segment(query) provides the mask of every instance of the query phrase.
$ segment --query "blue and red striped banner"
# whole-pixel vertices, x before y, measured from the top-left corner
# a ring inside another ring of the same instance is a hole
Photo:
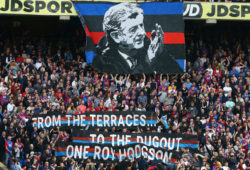
[[[103,137],[101,142],[104,144],[110,144],[114,146],[124,145],[123,144],[126,136],[126,141],[127,139],[126,145],[137,144],[144,144],[148,146],[160,147],[177,148],[179,151],[179,148],[187,148],[198,149],[198,146],[199,142],[197,138],[197,135],[187,135],[173,134],[151,133],[146,133],[141,134],[133,133],[132,134],[128,133],[121,133],[103,132],[102,135]],[[72,134],[72,140],[74,143],[91,144],[96,144],[100,143],[99,138],[92,138],[93,134],[94,134],[98,135],[99,134],[93,131],[74,130]]]
[[[57,142],[55,148],[55,156],[58,157],[65,157],[74,158],[75,160],[90,159],[94,162],[114,162],[121,161],[127,158],[131,160],[138,159],[142,157],[143,157],[150,160],[159,160],[166,164],[174,162],[177,162],[179,157],[179,152],[174,151],[170,151],[164,148],[157,148],[148,146],[141,144],[133,145],[135,144],[124,146],[116,146],[114,147],[110,145],[102,144],[88,144],[90,145],[75,143]]]
[[[126,128],[131,129],[135,129],[138,127],[144,128],[149,127],[156,127],[157,121],[157,115],[153,112],[144,112],[130,111],[122,112],[118,111],[114,112],[110,112],[106,111],[107,112],[87,112],[83,114],[73,115],[66,114],[46,115],[34,115],[32,118],[33,125],[34,127],[43,128],[50,128],[59,127],[68,128],[77,127],[81,127],[83,128],[88,126],[91,128],[101,127],[109,129],[116,127],[116,129]]]
[[[74,159],[85,159],[90,158],[94,162],[104,161],[107,162],[111,161],[111,162],[124,160],[126,158],[133,160],[143,157],[147,159],[154,160],[159,160],[166,164],[170,163],[177,162],[180,157],[180,155],[182,148],[189,148],[191,153],[195,153],[198,152],[198,148],[199,142],[196,135],[171,134],[159,133],[129,133],[109,132],[87,131],[74,129],[72,133],[72,143],[64,142],[57,142],[55,149],[55,156],[63,156],[74,157]]]

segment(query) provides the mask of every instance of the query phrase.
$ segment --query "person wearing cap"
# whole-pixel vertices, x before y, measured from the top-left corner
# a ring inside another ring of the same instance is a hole
[[[230,170],[231,169],[235,169],[237,165],[237,161],[235,156],[234,153],[231,153],[228,160]]]

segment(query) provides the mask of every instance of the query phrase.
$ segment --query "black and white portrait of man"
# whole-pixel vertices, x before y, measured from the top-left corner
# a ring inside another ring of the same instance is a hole
[[[106,12],[104,16],[103,23],[103,31],[105,32],[105,36],[100,40],[97,46],[97,55],[94,59],[93,63],[94,67],[100,70],[105,72],[128,73],[134,74],[139,73],[155,73],[173,72],[177,73],[180,72],[184,72],[171,55],[167,53],[166,49],[164,48],[164,44],[163,39],[164,33],[161,26],[156,21],[151,33],[151,39],[146,34],[144,26],[144,17],[143,10],[138,4],[134,3],[120,3],[109,8]],[[174,68],[176,70],[170,70]]]

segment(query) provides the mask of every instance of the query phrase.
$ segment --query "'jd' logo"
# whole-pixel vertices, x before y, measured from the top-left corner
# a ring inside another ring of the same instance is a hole
[[[184,9],[183,16],[186,17],[201,17],[202,15],[202,8],[200,3],[184,3]]]

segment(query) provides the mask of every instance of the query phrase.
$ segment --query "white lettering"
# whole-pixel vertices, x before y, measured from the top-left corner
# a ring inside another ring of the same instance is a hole
[[[154,147],[159,147],[159,137],[158,136],[154,136],[152,140],[152,143]]]
[[[149,150],[148,159],[150,160],[154,160],[155,149],[151,148]]]
[[[130,147],[127,149],[128,157],[131,161],[134,157],[134,149],[131,147]]]
[[[91,140],[92,138],[92,143],[95,143],[96,134],[90,134]]]
[[[189,12],[189,16],[193,17],[198,15],[200,11],[199,5],[197,4],[191,4],[191,6]],[[195,9],[196,9],[196,10],[195,11]]]
[[[112,160],[114,160],[115,156],[115,151],[111,146],[111,151],[110,149],[112,156]]]
[[[175,142],[175,138],[172,139],[172,147],[171,144],[171,138],[169,138],[168,143],[168,148],[169,150],[173,150],[174,148]]]
[[[75,160],[77,158],[81,159],[82,157],[82,145],[78,146],[76,144],[75,148],[75,152],[74,156]]]
[[[95,146],[93,159],[96,159],[98,156],[98,159],[100,159],[101,147],[99,146]]]
[[[68,124],[69,127],[70,125],[70,118],[73,116],[69,115],[66,115]]]
[[[166,153],[165,151],[164,158],[162,160],[163,162],[168,163],[169,159],[170,161],[172,157],[172,152],[169,153],[169,156],[167,151]]]
[[[34,121],[37,121],[37,118],[32,118],[33,126],[34,128],[36,126],[37,122]]]
[[[50,127],[51,125],[51,117],[50,116],[46,116],[45,119],[45,123],[44,121],[45,127]]]
[[[87,146],[84,146],[83,157],[83,159],[87,159],[88,157],[88,152],[89,154],[88,149],[91,147]]]
[[[55,126],[61,126],[61,115],[58,115],[57,120],[55,115],[54,114],[52,118],[53,118],[53,120],[52,125]]]
[[[126,145],[131,142],[130,137],[131,139],[131,135],[126,135],[125,144]]]
[[[97,143],[100,143],[104,144],[105,140],[104,141],[104,136],[101,134],[97,136]],[[102,142],[101,143],[101,141],[102,141]]]
[[[148,157],[147,150],[148,152],[148,148],[145,146],[143,146],[142,149],[142,156],[147,157]]]
[[[182,138],[176,138],[177,142],[177,150],[176,150],[178,153],[179,149],[180,140],[182,140]]]
[[[134,126],[138,126],[139,124],[138,125],[139,115],[134,115]]]
[[[159,160],[159,159],[162,160],[163,156],[163,152],[160,150],[159,149],[156,153],[156,159]]]
[[[109,115],[103,115],[103,122],[104,120],[103,125],[105,127],[110,127],[109,120]]]
[[[160,147],[167,147],[167,143],[168,145],[167,140],[165,137],[164,137],[160,139]]]
[[[135,157],[136,159],[141,157],[141,149],[140,145],[136,145],[135,148]]]
[[[77,116],[73,116],[73,126],[77,125],[76,124],[76,122],[78,127],[80,123],[80,119],[79,115],[75,115]]]
[[[120,135],[117,135],[117,146],[120,146],[120,142],[123,147],[124,145],[124,139],[125,141],[124,135],[121,135],[121,138]]]
[[[137,143],[141,143],[142,145],[143,141],[143,137],[141,136],[137,136],[137,141],[136,139]]]
[[[116,115],[111,115],[111,126],[116,126]]]
[[[118,126],[122,126],[120,125],[125,126],[124,123],[122,114],[121,116],[120,114],[119,119]]]
[[[131,121],[129,124],[129,120],[132,120],[132,115],[127,115],[126,118],[126,122],[127,126],[132,126],[133,123]]]
[[[102,127],[103,126],[101,122],[102,122],[102,115],[97,115],[97,127]]]
[[[142,126],[146,126],[146,115],[141,115],[140,118],[141,122],[140,120],[140,125]]]
[[[81,127],[85,127],[87,125],[83,122],[85,122],[85,115],[80,115],[80,120],[81,118],[80,125]]]
[[[112,146],[115,146],[115,142],[114,144],[115,140],[116,134],[111,134],[110,136],[112,139]]]
[[[94,125],[94,123],[96,115],[92,114],[90,114],[92,125],[93,127]]]
[[[105,160],[107,160],[109,157],[110,152],[108,147],[104,147],[102,151],[102,158]],[[106,154],[105,155],[105,153],[106,153]]]
[[[126,156],[126,152],[124,148],[122,153],[121,149],[119,149],[119,160],[122,161],[124,157],[125,159]]]
[[[41,128],[39,127],[44,128],[43,125],[43,118],[42,117],[38,117],[38,128]]]
[[[70,157],[69,158],[73,157],[74,152],[73,151],[74,149],[72,145],[68,145],[66,149],[66,156]]]

